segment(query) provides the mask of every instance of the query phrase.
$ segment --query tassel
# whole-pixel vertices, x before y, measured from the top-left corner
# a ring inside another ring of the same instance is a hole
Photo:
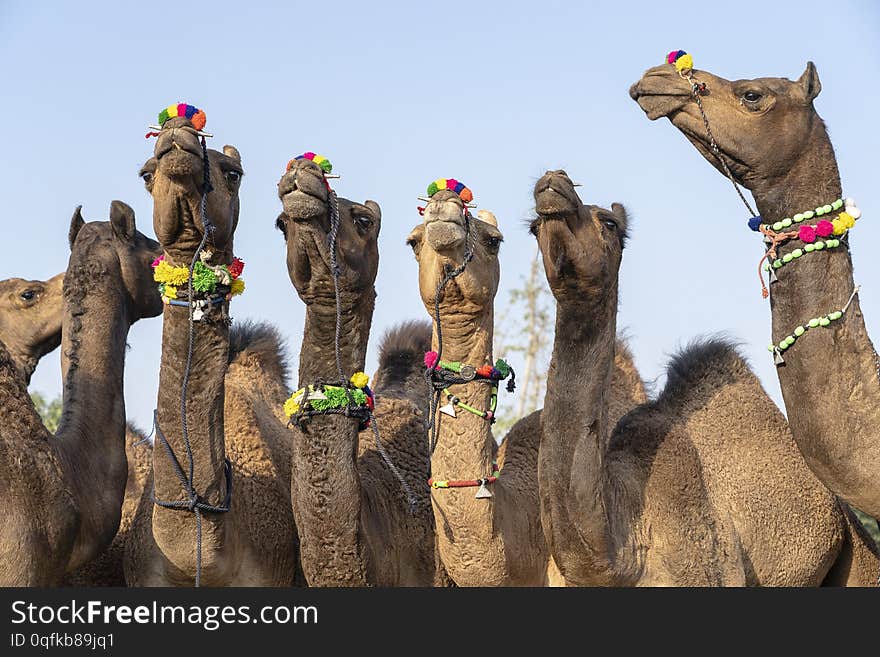
[[[475,499],[484,499],[491,498],[492,494],[486,485],[486,480],[481,480],[480,486],[475,496]]]

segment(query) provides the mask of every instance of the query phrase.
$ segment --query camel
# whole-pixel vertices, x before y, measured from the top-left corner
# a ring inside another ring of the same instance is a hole
[[[224,385],[230,351],[229,294],[243,287],[237,278],[243,263],[233,259],[233,237],[239,217],[239,186],[243,174],[239,150],[225,145],[222,152],[208,149],[198,141],[204,122],[193,124],[201,112],[191,115],[187,112],[163,120],[152,157],[144,165],[140,173],[154,201],[153,224],[165,257],[156,263],[156,277],[164,281],[163,337],[151,489],[138,506],[126,543],[124,569],[129,586],[205,586],[292,585],[296,577],[296,533],[289,501],[287,436],[283,425],[247,376],[262,364],[259,358],[249,359],[237,386],[244,402],[227,416]],[[189,302],[180,300],[187,288],[186,282],[174,287],[176,267],[187,267],[198,257],[200,281],[206,277],[217,287],[205,286],[204,304],[193,308],[193,353],[187,393],[186,421],[192,456],[192,477],[182,428],[181,397],[189,344]],[[183,486],[163,440],[181,465],[191,486]],[[159,504],[182,500],[195,508],[168,508]],[[207,157],[210,191],[205,188],[206,172],[203,157]],[[201,207],[213,226],[207,233]],[[198,526],[201,530],[201,551],[197,550]]]
[[[488,420],[459,408],[454,417],[437,413],[437,444],[431,460],[432,477],[438,481],[480,479],[493,473],[493,463],[498,465],[501,473],[490,487],[492,498],[475,497],[473,488],[432,488],[432,504],[441,560],[453,581],[459,586],[542,585],[560,583],[555,565],[549,557],[541,528],[537,483],[537,456],[541,411],[537,411],[516,423],[498,448]],[[491,363],[494,322],[494,300],[500,273],[498,254],[502,237],[493,214],[483,210],[465,224],[465,200],[451,188],[434,191],[424,211],[424,220],[407,238],[419,265],[419,288],[425,308],[434,319],[437,287],[447,268],[459,267],[464,261],[468,230],[474,232],[473,258],[459,275],[450,281],[441,298],[440,317],[443,339],[442,361],[457,361],[478,368]],[[646,398],[644,386],[625,347],[621,343],[608,411],[617,418]],[[491,386],[473,382],[448,387],[449,391],[476,410],[490,409]],[[432,350],[439,348],[436,319],[432,330]]]
[[[807,255],[773,271],[779,280],[770,286],[773,343],[785,342],[786,349],[777,369],[791,431],[809,467],[826,486],[850,504],[875,517],[880,517],[880,383],[878,356],[867,333],[857,293],[846,312],[820,330],[805,330],[812,318],[821,319],[844,308],[854,289],[852,261],[847,238],[835,227],[835,248],[818,249],[818,245],[794,239],[777,248],[779,264]],[[838,167],[828,133],[813,104],[822,87],[814,64],[810,61],[797,82],[777,77],[730,81],[700,70],[692,70],[693,78],[709,88],[701,100],[720,154],[715,156],[688,81],[670,64],[649,69],[629,92],[651,120],[666,116],[713,166],[723,171],[722,158],[734,179],[752,192],[760,215],[751,224],[756,230],[761,222],[775,230],[817,225],[825,214],[836,222],[839,209],[847,209],[849,216],[860,214],[850,199],[843,201]]]
[[[61,327],[63,312],[63,272],[46,281],[12,278],[0,281],[0,336],[26,385],[28,384],[39,360],[59,346],[61,341]]]
[[[567,583],[576,585],[651,586],[871,584],[876,580],[880,562],[875,548],[856,520],[811,473],[800,455],[784,419],[733,345],[719,338],[695,343],[671,359],[666,385],[657,398],[630,411],[614,426],[604,410],[615,350],[618,274],[628,227],[625,208],[615,203],[610,210],[582,203],[565,171],[547,172],[534,186],[537,216],[530,229],[537,236],[549,285],[557,303],[555,338],[542,417],[538,472],[543,526],[550,549]]]
[[[63,414],[54,437],[45,429],[28,396],[25,384],[4,346],[0,351],[0,403],[5,421],[0,426],[0,470],[4,484],[0,494],[6,513],[0,532],[0,586],[46,586],[59,584],[66,571],[73,570],[94,557],[110,543],[118,527],[127,471],[124,446],[125,422],[123,375],[126,339],[130,326],[139,319],[159,315],[162,304],[150,277],[150,263],[158,254],[158,244],[137,231],[133,209],[118,200],[110,204],[110,222],[85,222],[78,207],[70,225],[71,258],[63,284],[64,305],[62,342]]]
[[[428,462],[421,411],[403,395],[395,395],[389,381],[389,394],[376,396],[374,422],[379,429],[386,453],[412,493],[412,509],[408,503],[406,490],[377,450],[372,430],[359,432],[360,419],[331,414],[315,415],[293,424],[291,497],[300,537],[303,574],[309,586],[427,586],[444,581],[436,559],[427,488]],[[313,156],[291,160],[277,187],[284,209],[275,223],[285,238],[289,277],[307,310],[299,366],[299,387],[339,381],[334,346],[336,331],[336,304],[329,237],[332,228],[331,207],[338,207],[337,256],[340,316],[339,357],[344,376],[357,380],[363,368],[376,295],[374,284],[378,268],[378,238],[382,211],[374,201],[358,203],[331,194],[325,174],[330,167]]]

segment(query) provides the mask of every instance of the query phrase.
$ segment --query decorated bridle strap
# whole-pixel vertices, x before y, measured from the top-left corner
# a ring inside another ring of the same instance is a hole
[[[163,129],[165,124],[169,119],[176,118],[184,118],[189,120],[195,130],[202,136],[211,136],[202,132],[206,125],[206,115],[204,111],[192,105],[185,103],[178,103],[169,106],[160,111],[158,115],[158,126],[149,126],[153,128]],[[159,136],[159,132],[152,130],[145,135],[146,138]]]
[[[774,363],[778,366],[784,364],[784,360],[781,352],[785,351],[795,343],[797,339],[804,335],[808,330],[820,327],[828,327],[833,322],[842,318],[861,287],[856,285],[850,296],[846,303],[841,309],[822,316],[812,318],[806,323],[795,328],[792,333],[785,337],[777,343],[770,344],[767,349],[774,354]]]
[[[492,474],[487,477],[480,479],[458,480],[446,480],[436,479],[432,477],[427,481],[430,487],[435,489],[448,488],[457,488],[478,487],[495,483],[500,475],[500,470],[495,462],[492,463]]]
[[[448,402],[454,406],[486,420],[490,422],[490,424],[495,422],[496,418],[495,414],[497,407],[497,384],[491,388],[490,403],[490,408],[484,411],[476,408],[460,400],[460,398],[453,394],[447,389],[443,390]]]

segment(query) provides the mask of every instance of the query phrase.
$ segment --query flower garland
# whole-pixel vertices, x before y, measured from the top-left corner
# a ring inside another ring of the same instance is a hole
[[[427,188],[427,193],[428,197],[432,197],[436,193],[441,190],[447,190],[455,192],[461,199],[465,203],[471,203],[473,199],[472,191],[461,182],[453,178],[440,178],[431,182]]]
[[[832,234],[841,235],[854,226],[856,222],[862,215],[853,198],[838,199],[829,204],[824,205],[811,210],[797,213],[773,223],[764,223],[760,215],[752,217],[748,222],[749,227],[754,231],[759,232],[762,228],[778,232],[812,218],[824,216],[843,209],[836,218],[830,221],[826,219],[820,220],[815,226],[805,225],[800,226],[798,233],[798,239],[805,242],[813,242],[817,236],[826,237]]]
[[[160,127],[164,127],[164,123],[169,119],[179,117],[189,119],[195,129],[199,131],[203,130],[206,124],[206,115],[204,111],[197,108],[195,106],[184,103],[180,103],[171,105],[161,111],[158,116],[158,122]]]
[[[244,280],[240,278],[245,264],[240,258],[233,258],[232,264],[214,266],[207,264],[212,255],[211,251],[202,251],[193,269],[192,282],[194,293],[207,296],[219,293],[225,296],[227,300],[244,292],[245,286]],[[177,299],[180,288],[187,285],[189,278],[189,269],[185,267],[174,267],[167,262],[164,254],[154,260],[152,264],[154,281],[159,283],[159,290],[164,303]],[[217,288],[229,288],[226,291]]]
[[[372,412],[374,408],[374,395],[368,385],[369,377],[363,372],[357,372],[350,377],[349,382],[352,387],[347,387],[331,385],[310,385],[295,392],[285,401],[283,408],[285,415],[292,419],[297,415],[310,411],[314,411],[318,414],[335,409],[343,409],[349,407],[349,396],[361,408]],[[369,418],[360,425],[361,431],[369,426]]]

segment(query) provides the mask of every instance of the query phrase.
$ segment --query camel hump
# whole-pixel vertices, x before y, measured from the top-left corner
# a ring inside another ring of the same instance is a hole
[[[430,322],[418,320],[409,320],[397,324],[386,330],[380,342],[378,369],[374,378],[374,386],[379,392],[402,395],[421,402],[425,394],[424,381],[424,354],[431,349],[432,327]]]
[[[228,363],[243,362],[245,357],[252,357],[258,362],[263,370],[280,380],[286,382],[289,378],[290,367],[287,352],[286,344],[276,327],[266,322],[255,322],[247,320],[236,324],[230,328]]]
[[[721,385],[756,379],[745,357],[739,352],[737,343],[730,338],[722,336],[715,336],[706,338],[699,338],[691,342],[672,357],[666,368],[667,381],[657,400],[660,404],[668,406],[678,406],[703,396],[707,389],[719,389]]]

